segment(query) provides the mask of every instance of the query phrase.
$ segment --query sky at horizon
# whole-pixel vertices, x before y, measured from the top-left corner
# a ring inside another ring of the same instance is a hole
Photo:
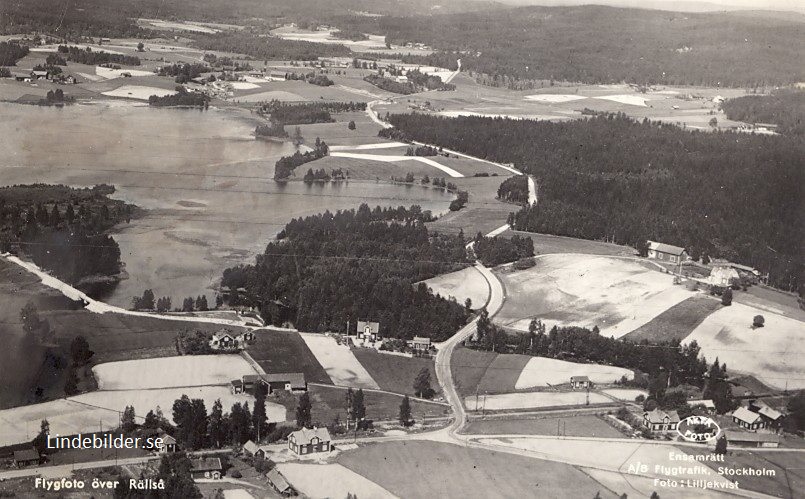
[[[653,9],[660,9],[672,11],[693,11],[734,10],[756,10],[805,12],[805,0],[498,0],[504,3],[515,5],[543,5],[548,6],[581,5],[590,4]]]

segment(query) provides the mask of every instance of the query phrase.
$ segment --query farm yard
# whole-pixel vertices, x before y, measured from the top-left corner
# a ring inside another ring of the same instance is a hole
[[[380,353],[370,348],[354,348],[352,351],[356,358],[382,390],[403,394],[414,395],[413,383],[421,369],[426,368],[430,371],[431,379],[431,385],[439,394],[439,387],[434,366],[434,360],[416,357],[405,357]]]
[[[599,492],[601,498],[616,498],[617,496],[574,467],[562,463],[530,459],[525,457],[457,445],[418,441],[368,444],[339,455],[336,462],[374,482],[399,497],[433,497],[462,499],[476,497],[534,497],[547,498],[570,497],[593,497]]]
[[[559,417],[553,417],[515,418],[509,417],[505,419],[471,420],[462,433],[473,435],[513,435],[517,434],[528,435],[566,436],[585,437],[622,438],[624,435],[597,415],[571,415]]]
[[[476,310],[482,308],[489,298],[489,285],[481,273],[473,267],[467,267],[467,268],[454,272],[437,276],[427,280],[423,281],[434,293],[446,297],[453,297],[461,304],[465,303],[467,299],[471,300],[472,305],[472,309]]]
[[[772,313],[734,302],[731,306],[722,308],[711,314],[684,340],[685,344],[695,340],[701,348],[703,354],[709,359],[718,357],[721,362],[726,362],[729,371],[751,374],[767,385],[779,389],[798,389],[805,388],[805,357],[802,345],[805,338],[805,323],[795,319]],[[762,315],[766,320],[763,328],[753,328],[753,318],[757,315]]]
[[[571,376],[588,376],[593,383],[604,384],[613,383],[620,380],[624,376],[628,379],[634,379],[634,374],[631,370],[618,367],[595,364],[577,363],[542,357],[532,357],[522,369],[515,385],[516,390],[538,387],[559,385],[569,383]]]
[[[379,389],[379,386],[366,369],[360,363],[348,346],[344,345],[339,345],[333,337],[318,334],[306,333],[300,333],[302,338],[319,363],[323,367],[333,384],[340,386],[346,386],[356,388],[362,388]]]
[[[281,463],[276,466],[295,489],[311,499],[342,497],[352,494],[362,499],[379,499],[394,498],[395,496],[377,484],[339,464],[315,464]]]
[[[257,374],[254,369],[241,355],[231,354],[229,355],[193,355],[122,361],[95,365],[93,369],[100,390],[129,390],[216,385],[228,385],[231,380],[240,378],[245,375]]]
[[[519,330],[527,330],[530,319],[539,318],[550,328],[554,325],[591,327],[598,326],[602,335],[618,338],[643,325],[664,311],[691,296],[692,292],[673,284],[673,276],[655,270],[646,263],[618,258],[566,254],[562,255],[546,255],[537,259],[537,265],[531,269],[515,272],[503,272],[499,274],[507,290],[509,298],[495,318],[496,323]]]
[[[614,402],[603,395],[593,392],[588,393],[584,390],[569,392],[524,392],[471,396],[465,397],[464,402],[465,407],[471,411],[491,411],[514,410],[574,406],[585,406],[589,400],[589,405],[604,404],[610,404]]]

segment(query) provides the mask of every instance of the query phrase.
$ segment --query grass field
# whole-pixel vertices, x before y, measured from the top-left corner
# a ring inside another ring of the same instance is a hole
[[[439,389],[433,359],[411,358],[379,353],[369,348],[356,348],[351,351],[360,363],[368,372],[382,390],[405,394],[414,395],[413,383],[415,378],[422,368],[428,368],[431,375],[431,385],[438,395]]]
[[[638,389],[620,388],[614,388],[610,389],[605,389],[600,391],[605,394],[613,397],[619,400],[634,402],[636,398],[641,395],[647,397],[649,393],[645,390]]]
[[[241,355],[231,354],[229,355],[193,355],[122,361],[96,365],[93,369],[100,390],[126,390],[213,385],[227,385],[232,379],[239,379],[244,375],[257,373],[253,368]]]
[[[257,332],[255,342],[249,346],[248,352],[267,373],[303,372],[308,382],[332,384],[329,376],[305,343],[299,333],[288,331],[265,330]]]
[[[802,345],[805,338],[805,323],[794,319],[737,303],[721,308],[707,317],[685,340],[685,342],[696,340],[702,350],[702,354],[711,360],[717,356],[721,362],[726,362],[729,370],[751,374],[767,385],[780,389],[796,389],[805,388],[805,357]],[[765,327],[752,329],[753,318],[756,314],[765,317]]]
[[[468,203],[465,208],[455,212],[451,212],[438,220],[427,225],[431,230],[450,233],[456,233],[462,230],[467,238],[472,237],[478,232],[486,234],[500,227],[506,223],[509,213],[518,211],[518,206],[501,201],[496,198],[498,188],[503,181],[503,177],[467,177],[449,179],[461,190],[467,191],[469,195]]]
[[[586,391],[580,390],[571,392],[528,392],[508,393],[465,397],[464,402],[466,409],[473,411],[493,411],[572,406],[585,406],[588,400],[590,405],[613,403],[608,397],[590,391],[588,398]]]
[[[330,424],[337,417],[343,423],[346,418],[345,402],[347,390],[339,387],[335,387],[315,385],[308,388],[312,404],[312,420],[322,425]],[[396,421],[399,415],[399,408],[403,397],[387,393],[364,391],[366,411],[366,417],[375,421],[387,420]],[[439,417],[448,415],[451,411],[449,407],[436,404],[425,403],[411,400],[412,417],[419,422],[423,416],[432,417]],[[287,407],[292,410],[295,407]]]
[[[515,389],[523,389],[546,386],[566,384],[570,382],[570,376],[588,376],[592,382],[600,384],[609,384],[619,380],[624,376],[633,380],[634,374],[631,370],[612,366],[587,363],[577,363],[542,357],[530,357],[528,363],[523,367],[515,385]]]
[[[473,267],[468,267],[459,271],[440,275],[427,280],[423,281],[434,293],[446,297],[453,297],[457,300],[459,304],[465,304],[466,300],[470,299],[472,304],[472,308],[477,310],[483,307],[487,301],[490,293],[489,284],[480,272]]]
[[[510,354],[498,354],[496,358],[487,366],[486,371],[478,384],[478,393],[505,393],[514,391],[517,387],[518,380],[523,376],[523,371],[530,362],[533,362],[534,358],[526,355]]]
[[[580,415],[567,417],[531,418],[513,418],[471,421],[465,429],[463,433],[477,435],[507,434],[540,435],[587,436],[592,437],[615,438],[622,438],[623,434],[597,416],[591,415]]]
[[[346,387],[379,389],[379,385],[357,359],[348,346],[344,345],[339,345],[334,338],[320,334],[302,333],[301,336],[307,346],[327,373],[333,384]]]
[[[337,462],[374,482],[400,497],[411,498],[461,498],[522,497],[556,498],[575,497],[594,497],[599,491],[602,498],[617,497],[573,466],[484,450],[430,442],[395,442],[362,446],[358,449],[344,453],[337,458]]]
[[[277,467],[295,489],[311,499],[345,497],[349,494],[353,494],[362,499],[382,499],[394,497],[391,493],[364,477],[339,464],[316,464],[282,463]]]
[[[451,368],[452,374],[458,393],[465,396],[476,393],[476,388],[483,378],[488,366],[494,361],[498,354],[491,352],[479,351],[458,346],[454,351],[451,361]]]
[[[631,247],[598,241],[579,239],[569,237],[516,231],[511,232],[522,237],[529,237],[534,241],[535,254],[570,253],[575,253],[608,256],[632,256],[636,255],[636,251]]]
[[[596,256],[565,254],[561,255],[553,254],[538,258],[536,266],[523,271],[499,272],[509,298],[495,318],[497,323],[525,331],[532,318],[540,318],[549,329],[552,325],[568,326],[599,327],[602,335],[620,337],[648,322],[659,314],[692,295],[690,291],[673,284],[673,276],[656,271],[639,261]]]
[[[705,295],[697,294],[673,306],[660,314],[645,324],[625,335],[622,339],[639,342],[645,339],[651,342],[682,340],[689,335],[710,314],[722,307],[719,300]]]

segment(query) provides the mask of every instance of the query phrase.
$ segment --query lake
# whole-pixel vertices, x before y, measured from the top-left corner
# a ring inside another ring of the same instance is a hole
[[[155,109],[116,100],[56,108],[0,103],[0,185],[42,182],[84,186],[106,183],[118,187],[114,196],[149,210],[147,215],[119,228],[114,235],[121,248],[121,257],[129,277],[100,297],[113,305],[130,306],[132,297],[149,288],[158,296],[171,296],[174,306],[181,305],[183,297],[204,294],[214,303],[214,287],[226,266],[250,262],[290,219],[322,212],[353,208],[365,202],[373,206],[393,206],[417,204],[437,214],[446,211],[452,197],[433,189],[420,186],[402,186],[370,181],[354,181],[311,185],[299,182],[277,183],[272,179],[275,160],[294,151],[292,144],[253,139],[252,135],[257,119],[244,110]]]

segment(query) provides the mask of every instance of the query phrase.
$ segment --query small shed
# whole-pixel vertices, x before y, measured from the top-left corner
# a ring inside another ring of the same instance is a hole
[[[38,465],[40,462],[40,455],[38,451],[33,448],[15,451],[14,450],[13,456],[13,460],[16,467],[20,468],[32,465]]]
[[[294,495],[295,491],[294,490],[285,478],[276,467],[270,470],[266,475],[266,477],[272,487],[279,493],[284,496],[289,496]]]
[[[648,257],[650,258],[675,264],[683,262],[687,259],[687,254],[684,248],[679,247],[668,244],[652,241],[648,241]]]
[[[723,430],[728,442],[732,445],[744,447],[758,447],[775,448],[779,446],[780,439],[778,435],[772,433],[758,432],[750,432],[731,430]]]
[[[588,376],[571,376],[570,381],[571,387],[574,389],[584,389],[592,387],[592,382],[590,381]]]
[[[223,469],[220,458],[198,458],[191,461],[192,465],[190,471],[191,477],[195,479],[197,478],[220,479],[222,476]]]

